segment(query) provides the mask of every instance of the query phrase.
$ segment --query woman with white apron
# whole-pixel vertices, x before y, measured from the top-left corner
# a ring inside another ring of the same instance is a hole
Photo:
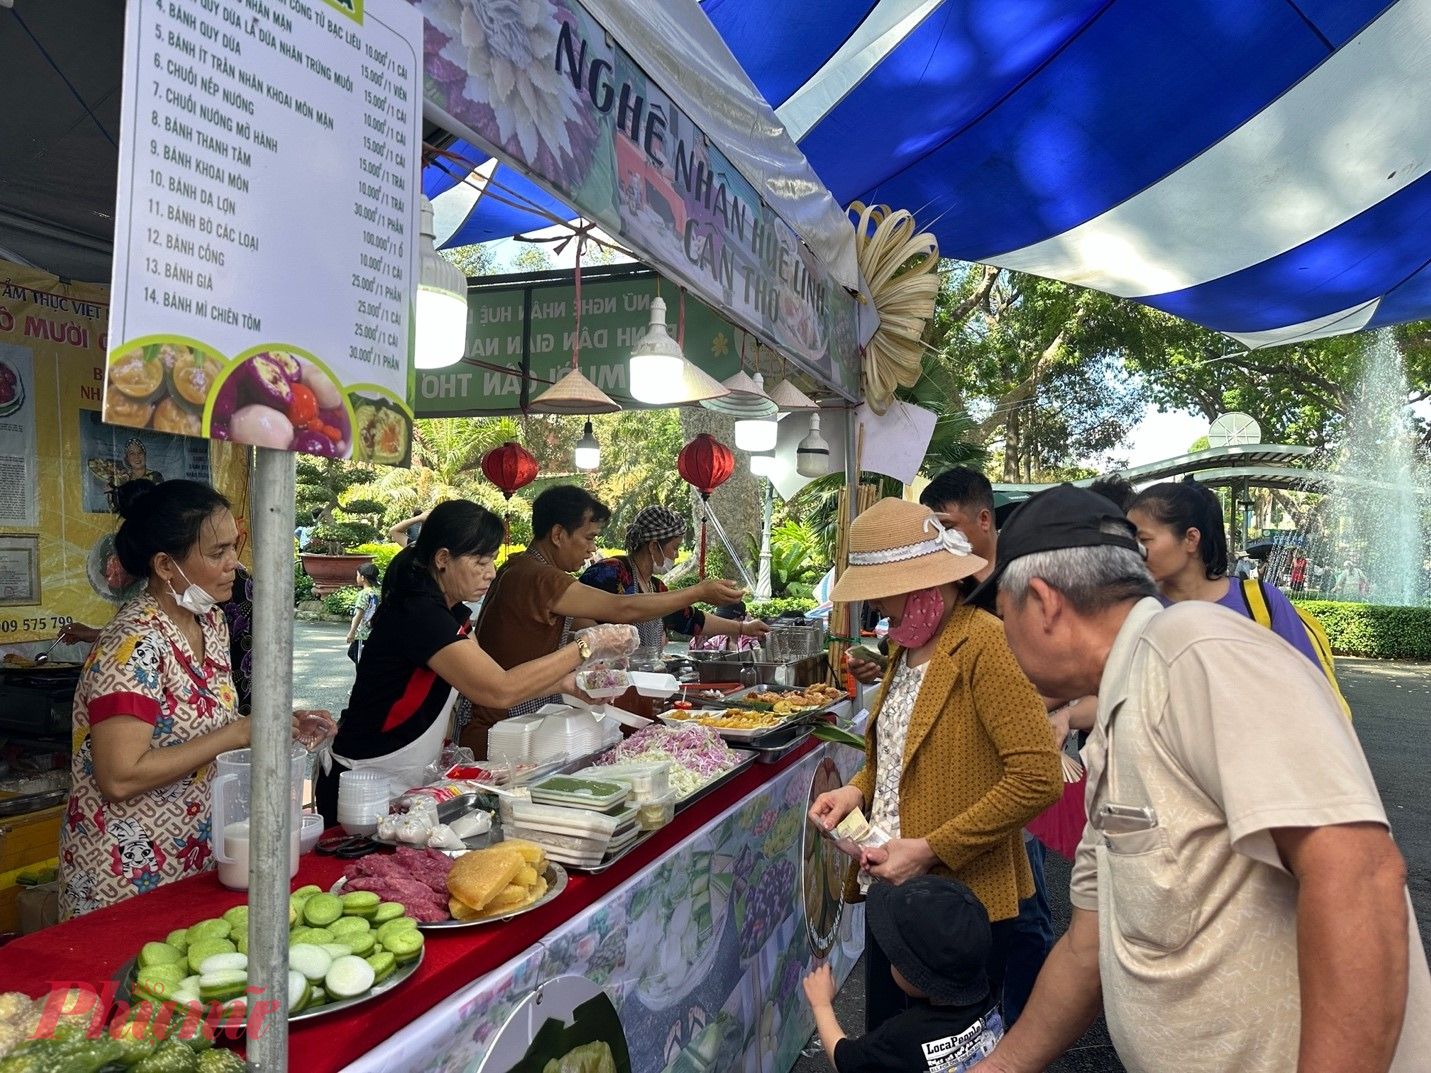
[[[638,631],[625,625],[601,625],[577,632],[572,643],[531,662],[504,671],[469,637],[469,602],[482,598],[495,575],[494,559],[504,537],[503,521],[476,503],[460,500],[441,503],[430,512],[416,543],[397,554],[384,577],[381,600],[359,660],[355,685],[332,748],[334,765],[317,780],[317,802],[327,824],[336,823],[338,783],[343,770],[372,769],[388,773],[393,794],[424,783],[426,770],[440,755],[458,693],[483,704],[506,708],[534,696],[575,691],[573,675],[586,660],[620,658],[636,650]]]

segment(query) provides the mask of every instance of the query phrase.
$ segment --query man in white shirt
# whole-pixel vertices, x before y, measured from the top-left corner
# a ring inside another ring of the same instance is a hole
[[[996,600],[1013,653],[1041,693],[1058,696],[1100,695],[1097,723],[1087,745],[1089,817],[1071,879],[1072,923],[1047,960],[1024,1015],[986,1062],[989,1073],[1037,1071],[1079,1038],[1102,1008],[1116,1049],[1129,1073],[1194,1069],[1205,1073],[1416,1073],[1431,1063],[1431,978],[1405,886],[1405,870],[1357,739],[1323,676],[1284,639],[1212,603],[1189,601],[1162,608],[1131,526],[1119,511],[1086,491],[1063,485],[1035,496],[1017,510],[1001,531],[996,569],[970,600]]]

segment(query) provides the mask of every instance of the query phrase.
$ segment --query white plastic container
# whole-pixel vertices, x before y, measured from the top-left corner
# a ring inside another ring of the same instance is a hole
[[[672,822],[674,818],[677,795],[674,789],[661,797],[649,800],[637,807],[637,827],[643,831],[654,831]]]
[[[539,713],[501,720],[488,729],[488,759],[499,760],[504,759],[519,763],[532,761],[533,736],[543,717]]]
[[[581,776],[599,779],[612,779],[627,783],[631,788],[630,802],[638,804],[661,797],[671,791],[670,774],[672,766],[669,761],[647,764],[622,764],[595,766],[584,769],[576,773]]]
[[[514,800],[511,806],[513,821],[518,826],[560,834],[609,840],[618,825],[619,819],[615,815],[583,809],[523,802]]]
[[[629,785],[623,781],[586,776],[555,774],[529,785],[532,800],[539,803],[589,809],[604,812],[611,811],[630,795]]]
[[[532,739],[532,759],[539,763],[559,759],[569,760],[583,756],[599,746],[603,738],[603,734],[590,710],[568,710],[547,715],[536,729]]]

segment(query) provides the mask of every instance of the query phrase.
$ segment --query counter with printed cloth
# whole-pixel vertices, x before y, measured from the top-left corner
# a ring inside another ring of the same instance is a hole
[[[290,1025],[289,1069],[312,1073],[331,1070],[483,1070],[508,1073],[482,1061],[508,1016],[543,982],[564,975],[584,976],[606,992],[619,1013],[633,1073],[735,1069],[788,1070],[814,1028],[799,985],[821,949],[843,979],[859,955],[864,935],[860,913],[838,905],[840,866],[832,847],[804,820],[811,794],[840,784],[861,760],[853,748],[808,743],[776,764],[753,764],[697,802],[603,873],[572,871],[565,891],[545,905],[509,920],[427,932],[422,962],[410,978],[373,1000]],[[54,982],[82,982],[97,988],[116,974],[147,940],[162,940],[170,931],[219,914],[244,900],[209,872],[14,941],[0,949],[0,990],[43,996]],[[328,890],[349,862],[308,853],[291,887],[316,884]]]

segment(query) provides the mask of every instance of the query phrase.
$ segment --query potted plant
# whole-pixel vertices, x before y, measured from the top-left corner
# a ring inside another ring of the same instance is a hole
[[[358,467],[336,460],[300,456],[297,463],[296,505],[299,516],[314,516],[318,523],[308,532],[306,545],[298,549],[304,571],[314,580],[314,595],[320,598],[344,586],[353,584],[356,567],[372,561],[372,555],[350,551],[357,546],[376,541],[382,535],[374,520],[382,515],[383,505],[375,500],[349,499],[345,503],[339,499],[352,485],[366,481],[370,475]]]

